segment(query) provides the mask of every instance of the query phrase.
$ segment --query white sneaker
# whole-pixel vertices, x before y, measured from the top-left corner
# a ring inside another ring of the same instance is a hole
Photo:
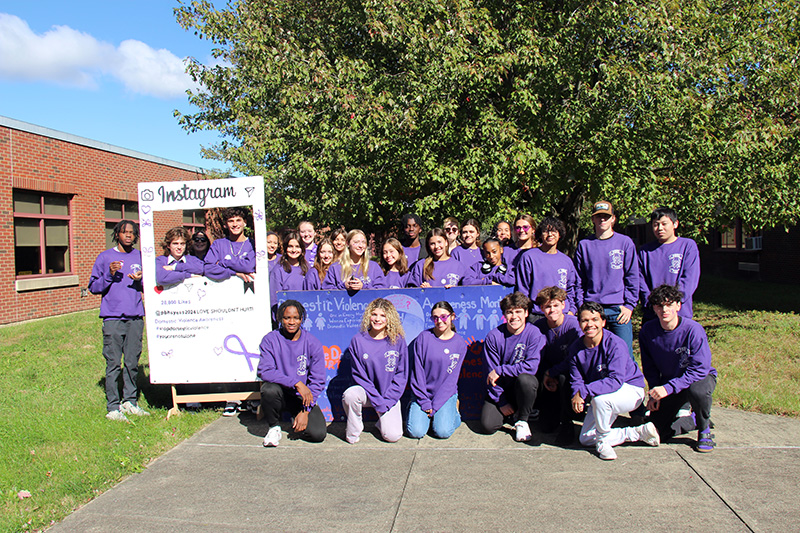
[[[127,401],[121,404],[120,410],[122,413],[131,415],[140,416],[148,416],[151,414],[129,401]]]
[[[514,427],[516,432],[516,441],[521,442],[525,442],[531,440],[532,436],[528,423],[525,421],[519,420],[521,421],[517,421]]]
[[[278,446],[282,435],[280,426],[274,426],[270,428],[263,441],[263,447],[274,447]]]
[[[612,446],[603,440],[598,440],[596,445],[596,449],[598,454],[601,459],[606,460],[616,460],[617,456]]]
[[[651,446],[659,446],[660,442],[660,437],[658,432],[652,421],[645,424],[637,427],[636,431],[639,436],[639,440]]]
[[[105,415],[108,420],[118,421],[129,422],[128,418],[119,410],[110,411]]]
[[[691,416],[692,413],[691,409],[679,409],[676,414],[676,418],[679,418]]]

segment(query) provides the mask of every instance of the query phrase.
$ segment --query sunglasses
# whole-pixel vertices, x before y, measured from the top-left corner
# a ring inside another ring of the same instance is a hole
[[[515,226],[515,231],[518,232],[526,232],[531,230],[532,228],[532,226],[528,225],[524,225],[522,226]]]
[[[445,232],[448,233],[456,233],[458,232],[458,228],[454,228],[450,227],[452,228],[445,228]]]
[[[447,320],[452,316],[449,314],[443,314],[441,315],[432,315],[432,319],[434,323],[439,322],[447,322]]]

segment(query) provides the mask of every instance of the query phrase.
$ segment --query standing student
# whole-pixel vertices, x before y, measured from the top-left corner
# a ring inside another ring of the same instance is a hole
[[[461,226],[461,244],[453,249],[450,253],[452,258],[462,263],[467,270],[474,264],[483,262],[480,238],[480,225],[478,221],[474,219],[469,219]]]
[[[682,317],[693,318],[692,302],[694,293],[698,286],[700,274],[700,264],[698,248],[694,240],[677,236],[676,231],[679,225],[677,214],[671,208],[661,207],[653,211],[650,217],[651,225],[656,241],[641,246],[638,251],[638,262],[640,274],[639,296],[643,306],[643,322],[654,319],[655,315],[652,308],[648,305],[648,296],[655,287],[665,284],[676,286],[684,295],[684,299],[681,303],[680,313]]]
[[[676,433],[673,427],[677,413],[688,400],[692,408],[698,433],[696,450],[700,452],[712,452],[715,446],[710,426],[710,411],[718,374],[711,364],[711,354],[706,334],[702,326],[693,320],[679,314],[685,297],[682,292],[672,285],[664,284],[653,289],[649,296],[649,303],[658,318],[644,324],[639,335],[643,371],[650,388],[647,406],[650,411],[650,417],[663,441],[669,439]]]
[[[347,246],[346,240],[347,232],[344,227],[340,227],[335,229],[331,232],[330,239],[333,244],[335,253],[334,262],[339,261],[340,258],[343,252],[346,250]]]
[[[642,441],[652,446],[658,446],[660,442],[657,430],[651,422],[636,427],[618,428],[611,427],[619,414],[632,411],[641,405],[644,397],[644,379],[635,362],[630,358],[624,341],[609,331],[604,331],[606,319],[603,308],[599,303],[588,301],[580,305],[578,318],[584,335],[569,347],[569,360],[573,411],[581,414],[590,401],[580,435],[580,443],[585,446],[594,446],[601,459],[612,460],[618,458],[613,447],[626,442]]]
[[[355,290],[378,288],[382,286],[382,272],[378,264],[370,260],[367,251],[367,238],[363,231],[355,229],[349,232],[346,239],[347,249],[340,257],[339,261],[333,264],[322,284],[322,289]]]
[[[495,224],[491,235],[498,239],[502,246],[506,247],[513,244],[512,235],[512,231],[511,224],[505,220],[501,220]]]
[[[309,221],[305,220],[298,224],[297,230],[303,242],[304,251],[306,262],[309,264],[313,264],[317,251],[317,245],[315,241],[317,234],[313,223]]]
[[[578,276],[576,294],[578,304],[588,301],[598,302],[603,306],[604,314],[607,318],[607,328],[625,341],[629,349],[629,355],[633,359],[631,315],[637,304],[639,295],[639,271],[635,248],[632,240],[626,236],[613,231],[616,219],[611,202],[600,201],[593,204],[591,217],[595,230],[595,236],[580,241],[575,256],[575,265]]]
[[[442,227],[446,234],[448,242],[448,252],[452,254],[452,251],[459,246],[459,239],[460,225],[458,220],[454,217],[447,217],[444,222]]]
[[[413,267],[408,280],[408,286],[425,288],[434,287],[450,287],[458,285],[467,271],[461,263],[451,258],[447,250],[447,238],[443,230],[439,228],[434,228],[428,234],[425,241],[426,245],[427,256],[424,261],[418,261]]]
[[[318,245],[317,255],[312,268],[309,269],[303,281],[303,290],[320,290],[330,268],[333,263],[335,255],[334,247],[330,239],[323,238]]]
[[[499,284],[511,287],[514,283],[515,277],[513,268],[510,268],[504,258],[504,251],[502,246],[496,238],[490,237],[482,245],[484,259],[482,262],[473,264],[463,278],[461,284],[467,286],[486,285]]]
[[[280,249],[280,239],[276,232],[272,231],[268,231],[266,237],[266,245],[269,271],[271,271],[278,262],[281,256]]]
[[[515,266],[516,289],[532,299],[536,298],[541,290],[546,287],[557,286],[565,290],[567,295],[566,306],[566,312],[574,314],[577,310],[575,293],[577,282],[577,275],[573,261],[566,255],[557,249],[558,243],[567,230],[561,220],[551,217],[546,217],[538,225],[535,232],[535,239],[539,242],[539,246],[520,256]]]
[[[274,295],[279,291],[298,290],[302,290],[305,277],[308,272],[309,268],[305,258],[303,242],[299,235],[295,232],[289,232],[284,236],[283,245],[284,254],[280,258],[277,264],[270,273],[270,288],[273,293],[273,306],[276,305],[276,299]]]
[[[362,318],[360,332],[353,337],[348,349],[351,359],[353,385],[344,391],[342,401],[346,416],[346,441],[351,444],[358,442],[363,428],[362,410],[364,406],[373,407],[379,418],[377,425],[383,439],[389,442],[395,442],[401,438],[403,429],[400,399],[406,387],[408,376],[408,351],[400,318],[393,304],[386,299],[378,298],[367,306]]]
[[[421,244],[419,237],[422,231],[422,225],[421,220],[418,215],[412,213],[403,215],[401,222],[401,235],[399,239],[404,249],[409,268],[411,268],[417,261],[426,257],[426,247]]]
[[[142,260],[140,251],[133,247],[138,240],[140,230],[132,220],[121,220],[113,229],[114,248],[103,251],[96,259],[90,277],[88,288],[93,294],[101,294],[100,316],[103,320],[103,355],[106,361],[105,388],[107,403],[107,416],[108,420],[128,421],[126,414],[140,416],[149,414],[137,404],[138,389],[137,385],[138,365],[142,347],[144,309],[142,299]],[[118,389],[120,377],[122,378],[122,399]],[[122,366],[124,353],[124,369]]]
[[[516,236],[514,246],[506,250],[506,260],[515,266],[521,255],[536,246],[536,241],[534,237],[534,232],[536,225],[536,221],[530,215],[524,214],[519,214],[514,221],[514,231]]]
[[[198,230],[191,236],[191,245],[187,246],[188,250],[188,253],[204,262],[205,257],[210,247],[210,243],[207,235],[204,230]]]
[[[224,238],[216,239],[212,244],[204,260],[204,273],[206,277],[217,280],[223,280],[235,275],[246,282],[251,282],[254,278],[256,259],[254,249],[252,244],[245,234],[247,211],[240,207],[227,208],[222,214],[225,221],[224,229],[226,234]]]
[[[276,447],[281,439],[280,415],[287,410],[292,417],[292,430],[301,437],[312,442],[322,442],[326,436],[326,424],[324,416],[317,403],[326,383],[325,356],[321,342],[301,326],[306,317],[306,310],[297,300],[287,300],[278,308],[277,319],[280,327],[264,336],[260,345],[260,360],[257,371],[262,383],[260,388],[261,408],[269,428],[263,442],[264,447]]]
[[[544,386],[539,396],[540,419],[547,432],[560,428],[557,440],[558,444],[568,444],[574,439],[570,390],[568,350],[572,343],[583,335],[578,319],[572,315],[565,314],[567,302],[567,293],[561,287],[552,286],[541,289],[537,295],[535,302],[542,312],[544,316],[533,323],[546,338],[538,375]]]
[[[192,276],[202,276],[204,271],[204,263],[200,259],[188,254],[191,241],[188,231],[182,227],[175,227],[167,231],[162,243],[163,255],[156,257],[156,282],[160,285],[167,285],[180,283]]]
[[[397,239],[390,237],[383,243],[380,264],[384,274],[383,279],[382,288],[403,288],[406,286],[409,274],[405,255],[401,243]]]
[[[532,436],[528,422],[536,399],[539,382],[536,376],[545,339],[538,329],[527,323],[531,302],[525,295],[516,292],[504,297],[500,302],[501,310],[507,322],[487,334],[484,344],[487,373],[487,394],[481,413],[481,424],[486,434],[493,434],[508,420],[513,423],[515,431],[515,439],[521,442],[530,440]]]
[[[431,429],[435,437],[443,439],[449,438],[462,423],[458,408],[457,384],[467,345],[464,339],[456,333],[455,314],[451,305],[444,300],[433,305],[431,312],[433,328],[422,332],[413,342],[411,346],[412,361],[410,385],[415,398],[410,404],[406,427],[408,435],[412,438],[421,438]]]

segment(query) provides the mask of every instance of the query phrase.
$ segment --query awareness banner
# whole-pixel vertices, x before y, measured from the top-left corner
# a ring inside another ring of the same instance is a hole
[[[512,291],[509,287],[491,286],[415,289],[376,289],[353,292],[343,291],[278,291],[278,303],[291,299],[297,300],[305,307],[307,315],[303,328],[315,335],[324,344],[327,387],[318,402],[328,422],[345,420],[340,397],[350,384],[350,366],[349,355],[346,351],[352,338],[359,330],[364,310],[370,302],[379,297],[388,299],[397,307],[409,345],[423,330],[434,327],[430,317],[432,305],[443,300],[449,302],[455,311],[457,331],[465,339],[467,346],[458,385],[459,390],[460,412],[465,420],[478,419],[485,396],[486,380],[483,353],[483,341],[488,332],[505,322],[498,302]],[[410,401],[411,393],[407,388],[403,403]],[[372,412],[368,410],[364,415],[367,419]]]
[[[269,303],[269,284],[264,205],[264,185],[262,176],[213,180],[138,183],[141,249],[143,258],[143,282],[151,383],[201,383],[251,382],[256,380],[256,371],[259,359],[258,346],[263,336],[271,330]],[[250,207],[253,213],[256,261],[256,273],[254,282],[246,282],[235,276],[218,282],[202,276],[192,277],[174,285],[158,285],[156,279],[156,257],[164,254],[160,244],[164,235],[154,235],[154,214],[163,211],[237,207]]]

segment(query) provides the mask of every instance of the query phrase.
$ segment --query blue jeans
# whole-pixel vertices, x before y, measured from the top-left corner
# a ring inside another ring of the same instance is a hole
[[[408,435],[412,438],[421,438],[426,435],[430,427],[432,426],[434,436],[441,439],[445,439],[451,436],[461,423],[461,418],[457,406],[457,394],[455,394],[447,400],[443,406],[430,417],[425,411],[423,411],[415,399],[410,403],[406,427]]]
[[[606,318],[607,316],[606,328],[607,329],[622,339],[628,346],[631,359],[634,359],[632,345],[633,338],[632,329],[632,321],[630,320],[625,324],[619,324],[617,320],[620,310],[620,306],[604,306],[603,307]]]

